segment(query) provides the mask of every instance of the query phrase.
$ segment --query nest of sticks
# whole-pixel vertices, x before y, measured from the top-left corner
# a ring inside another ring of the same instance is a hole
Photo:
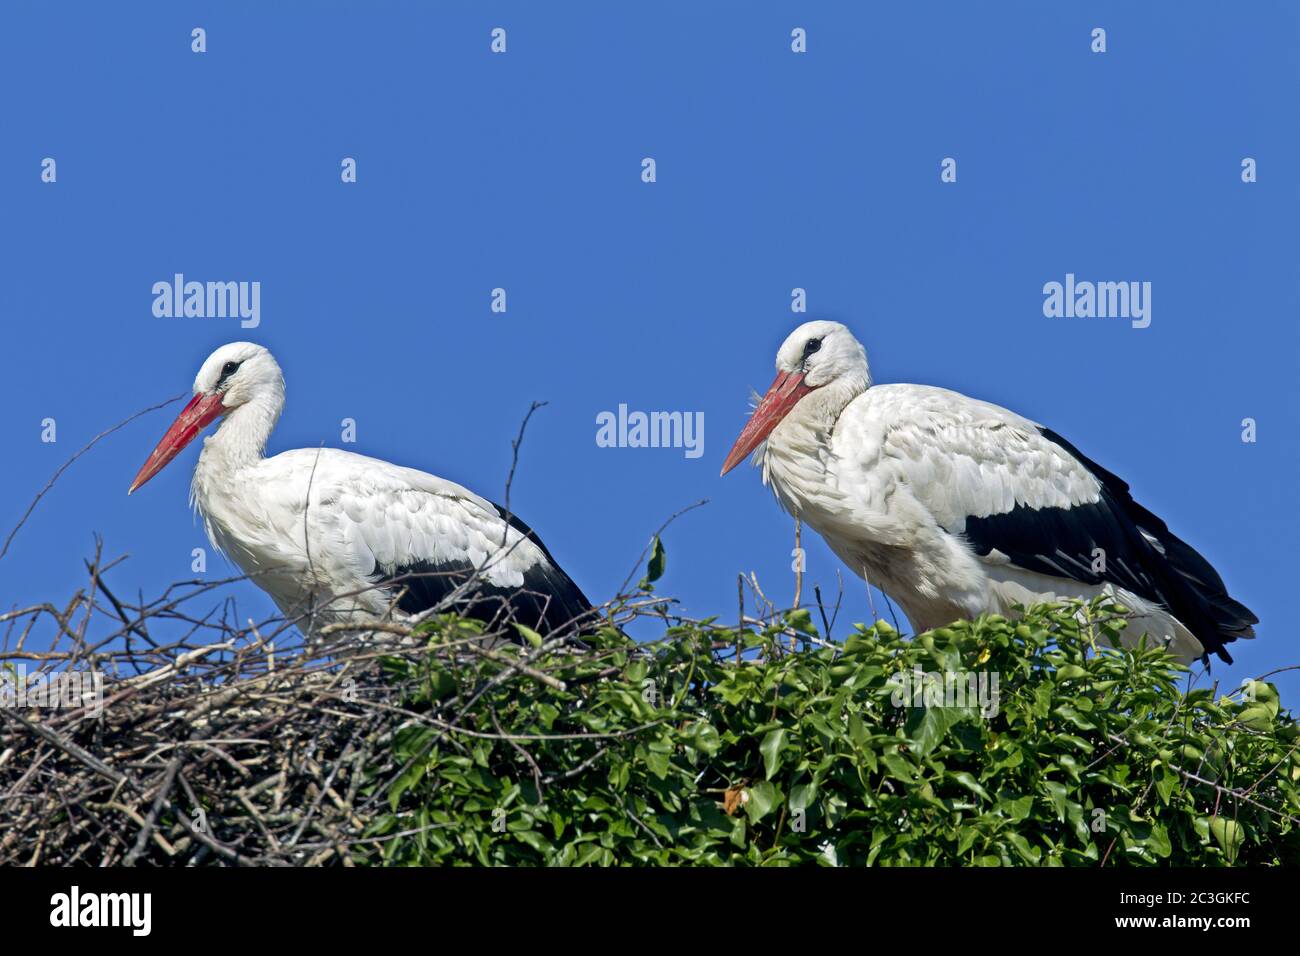
[[[304,644],[296,627],[282,620],[238,625],[233,601],[214,592],[230,581],[174,583],[157,601],[129,603],[109,591],[99,559],[87,563],[90,580],[63,609],[48,603],[0,613],[0,865],[243,865],[276,866],[354,865],[378,857],[383,840],[406,834],[367,837],[366,825],[386,803],[387,784],[405,770],[392,755],[393,734],[421,716],[403,708],[409,690],[382,661],[393,656],[440,654],[495,662],[493,680],[559,681],[528,665],[531,654],[489,639],[454,641],[431,649],[404,624],[332,625],[321,629],[328,640]],[[201,615],[190,610],[205,596],[219,598],[216,607]],[[181,636],[164,644],[157,636],[166,630]]]

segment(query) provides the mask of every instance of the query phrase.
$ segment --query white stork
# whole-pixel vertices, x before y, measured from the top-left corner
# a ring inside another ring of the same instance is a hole
[[[1131,497],[1128,485],[1052,431],[1003,408],[941,388],[907,384],[872,385],[865,350],[843,324],[815,320],[796,328],[777,351],[777,376],[724,461],[723,475],[758,448],[763,477],[784,509],[820,533],[831,548],[851,569],[894,599],[918,631],[987,613],[1012,615],[1014,605],[1108,595],[1134,613],[1122,639],[1129,646],[1147,632],[1187,662],[1214,653],[1231,663],[1225,644],[1254,636],[1255,615],[1227,594],[1224,582],[1207,561]]]
[[[203,517],[211,543],[272,597],[286,617],[307,632],[312,625],[386,616],[393,609],[398,617],[432,609],[450,597],[464,613],[491,623],[509,609],[515,620],[546,635],[590,613],[591,604],[530,528],[495,504],[448,480],[365,456],[334,449],[299,449],[264,458],[264,448],[284,406],[285,386],[281,368],[265,347],[238,341],[221,347],[206,358],[194,381],[193,396],[141,468],[127,494],[132,493],[162,469],[211,422],[222,419],[217,431],[204,441],[191,485],[191,502]]]

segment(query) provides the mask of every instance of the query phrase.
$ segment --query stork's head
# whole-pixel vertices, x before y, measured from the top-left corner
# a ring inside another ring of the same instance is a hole
[[[254,400],[270,400],[277,413],[283,400],[284,382],[280,368],[268,350],[254,343],[234,342],[220,347],[205,360],[194,381],[192,398],[169,428],[138,473],[128,491],[132,493],[159,472],[213,421]]]
[[[757,407],[726,458],[721,474],[725,475],[758,447],[806,395],[828,386],[843,387],[847,400],[868,387],[870,383],[866,352],[847,327],[837,322],[818,320],[802,324],[789,335],[778,351],[776,359],[777,376]]]

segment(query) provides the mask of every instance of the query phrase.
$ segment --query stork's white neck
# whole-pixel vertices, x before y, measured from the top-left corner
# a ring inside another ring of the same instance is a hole
[[[864,371],[863,375],[845,376],[815,390],[801,399],[769,435],[762,458],[763,481],[772,488],[783,508],[793,516],[812,518],[808,511],[833,506],[837,493],[828,487],[827,472],[833,430],[843,410],[870,386],[870,378]]]
[[[215,433],[205,439],[196,470],[196,484],[200,472],[215,470],[236,470],[254,464],[262,459],[267,441],[278,420],[283,407],[283,393],[269,390],[257,395],[251,400],[237,407],[226,415]]]

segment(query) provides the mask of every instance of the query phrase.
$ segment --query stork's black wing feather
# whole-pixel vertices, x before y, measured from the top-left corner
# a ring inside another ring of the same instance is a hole
[[[493,504],[500,516],[538,547],[544,558],[525,571],[523,584],[519,589],[503,588],[482,580],[457,603],[456,609],[467,616],[492,624],[509,618],[544,635],[556,632],[592,611],[592,605],[579,587],[558,564],[534,530],[500,506]],[[375,568],[372,578],[402,592],[396,606],[405,613],[416,614],[437,606],[472,577],[475,568],[471,562],[441,562],[420,561],[390,569]]]
[[[1004,514],[966,518],[965,535],[981,556],[996,550],[1024,569],[1095,585],[1107,581],[1165,608],[1199,639],[1208,654],[1213,652],[1229,663],[1233,660],[1224,646],[1238,638],[1253,637],[1257,616],[1228,595],[1223,580],[1203,556],[1171,533],[1162,520],[1133,500],[1126,482],[1082,454],[1076,447],[1045,427],[1040,433],[1093,473],[1101,486],[1099,501],[1065,508],[1032,508],[1019,505]]]

